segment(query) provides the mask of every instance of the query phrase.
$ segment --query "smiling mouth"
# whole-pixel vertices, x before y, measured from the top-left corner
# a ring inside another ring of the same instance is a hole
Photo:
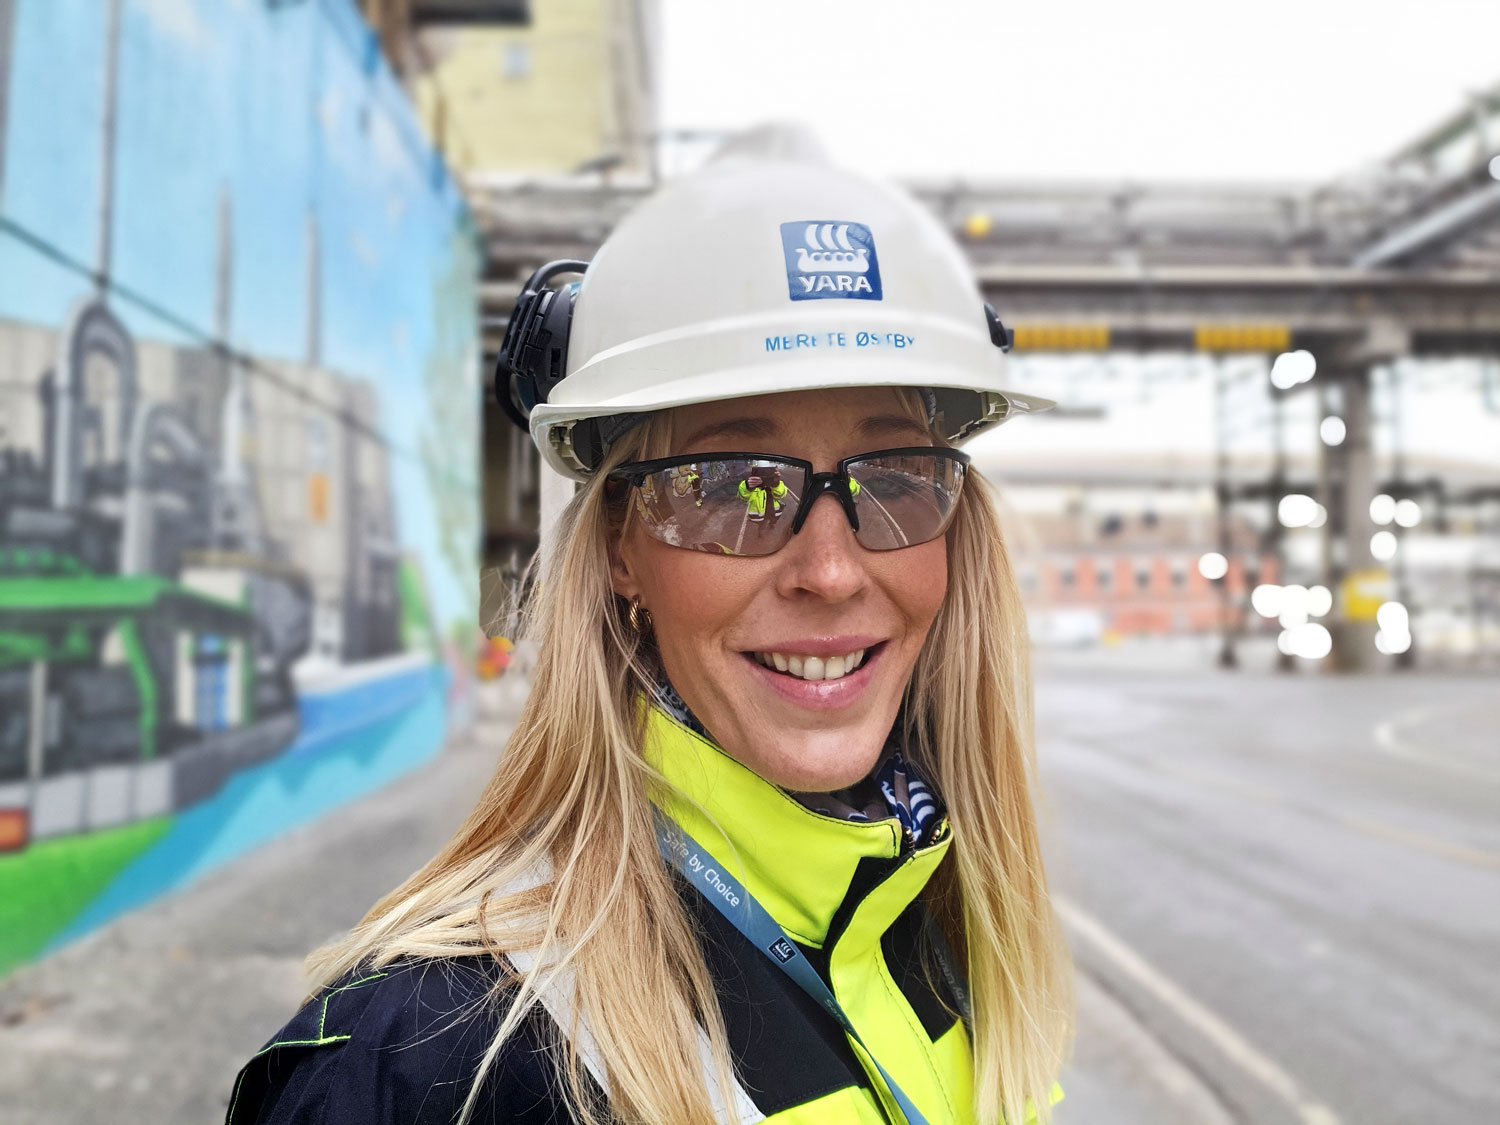
[[[807,681],[828,681],[841,679],[855,672],[867,659],[881,648],[885,642],[876,645],[856,650],[846,654],[823,657],[791,653],[764,651],[746,652],[746,656],[773,671],[790,677]]]

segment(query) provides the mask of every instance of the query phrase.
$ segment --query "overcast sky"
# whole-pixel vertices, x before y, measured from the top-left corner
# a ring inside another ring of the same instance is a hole
[[[666,129],[733,129],[768,120],[799,120],[813,127],[838,162],[891,176],[1183,180],[1319,181],[1378,161],[1463,104],[1470,93],[1500,84],[1500,0],[1259,0],[1255,3],[1169,0],[1014,3],[990,0],[662,0],[662,126]],[[1471,387],[1419,394],[1408,403],[1406,441],[1409,452],[1494,458],[1500,415],[1480,410]],[[995,452],[1128,445],[1127,408],[1116,405],[1105,422],[1034,422],[1005,428]],[[1184,385],[1137,407],[1153,423],[1141,430],[1184,450],[1207,449],[1212,441],[1210,402]],[[1036,383],[1018,389],[1055,394],[1041,359],[1014,372]],[[1310,448],[1316,441],[1311,421],[1288,439]],[[1500,152],[1500,122],[1495,122],[1494,151]],[[1390,444],[1382,425],[1376,445]]]
[[[1174,179],[1320,180],[1377,160],[1464,102],[1467,93],[1500,83],[1500,0],[1258,0],[1254,3],[1175,0],[1013,2],[960,0],[662,0],[662,127],[733,128],[769,119],[799,119],[813,126],[838,162],[888,175]]]

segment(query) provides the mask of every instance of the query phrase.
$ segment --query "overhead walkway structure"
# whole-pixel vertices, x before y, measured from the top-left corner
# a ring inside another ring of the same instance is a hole
[[[1313,393],[1347,424],[1342,444],[1322,447],[1310,488],[1329,512],[1323,550],[1324,579],[1335,589],[1348,575],[1371,572],[1369,500],[1378,485],[1406,493],[1457,486],[1464,502],[1500,501],[1500,484],[1461,471],[1452,479],[1377,481],[1370,440],[1372,371],[1405,357],[1500,356],[1500,83],[1378,162],[1321,184],[1114,183],[916,181],[907,184],[965,245],[985,296],[1014,330],[1016,353],[1151,351],[1273,355],[1304,348],[1316,355],[1318,378],[1272,397]],[[487,349],[496,348],[520,280],[543,261],[590,257],[621,216],[653,187],[604,172],[563,177],[470,183],[489,253],[484,289]],[[1221,507],[1291,489],[1284,458],[1251,481],[1231,472],[1223,455],[1204,465],[1196,484],[1216,487]],[[1358,668],[1374,660],[1374,621],[1343,620],[1335,631],[1334,667]],[[1500,382],[1493,366],[1475,387],[1477,407],[1500,411]]]

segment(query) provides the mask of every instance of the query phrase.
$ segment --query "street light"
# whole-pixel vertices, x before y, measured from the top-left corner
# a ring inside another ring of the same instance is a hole
[[[1370,520],[1377,525],[1389,525],[1395,518],[1396,503],[1393,497],[1386,494],[1380,494],[1372,498],[1369,507]]]
[[[1416,526],[1421,522],[1422,514],[1421,509],[1415,500],[1407,498],[1399,501],[1395,504],[1393,514],[1395,522],[1403,528],[1411,528]]]
[[[1377,623],[1380,628],[1390,634],[1399,634],[1409,632],[1409,613],[1404,604],[1398,601],[1386,601],[1378,608],[1376,616]]]
[[[1271,367],[1270,378],[1273,386],[1279,390],[1288,390],[1311,379],[1316,372],[1316,360],[1312,353],[1304,349],[1279,354]]]
[[[1392,636],[1383,631],[1377,631],[1375,639],[1375,646],[1381,654],[1399,656],[1410,650],[1412,641],[1409,633]]]
[[[1275,618],[1280,615],[1282,599],[1282,587],[1274,584],[1260,584],[1253,589],[1251,595],[1251,605],[1255,612],[1264,618]]]
[[[1223,578],[1228,572],[1228,559],[1220,552],[1205,552],[1198,561],[1198,569],[1203,578],[1213,581]]]
[[[1403,603],[1391,601],[1382,604],[1377,611],[1377,623],[1379,627],[1375,639],[1377,650],[1386,655],[1399,655],[1409,650],[1412,643],[1409,624],[1409,612]]]
[[[1332,593],[1326,586],[1316,585],[1308,589],[1308,614],[1313,617],[1322,617],[1331,612],[1333,601]]]
[[[1493,179],[1500,180],[1500,155],[1497,155],[1489,161],[1489,171]]]
[[[1298,585],[1288,585],[1282,589],[1282,597],[1278,619],[1283,629],[1292,630],[1306,624],[1309,616],[1308,609],[1308,592],[1305,587]]]
[[[1385,562],[1393,559],[1397,551],[1397,540],[1394,534],[1389,531],[1382,530],[1373,535],[1370,542],[1370,550],[1373,557],[1378,561]]]
[[[1329,446],[1337,446],[1343,442],[1347,433],[1346,425],[1341,417],[1330,415],[1322,420],[1319,431],[1322,441]]]
[[[1282,527],[1305,527],[1318,517],[1318,502],[1303,492],[1289,492],[1276,503],[1276,517],[1280,522]]]
[[[1278,637],[1278,650],[1285,655],[1302,657],[1309,659],[1322,659],[1328,656],[1332,648],[1331,632],[1324,626],[1314,622],[1306,622],[1284,630]]]

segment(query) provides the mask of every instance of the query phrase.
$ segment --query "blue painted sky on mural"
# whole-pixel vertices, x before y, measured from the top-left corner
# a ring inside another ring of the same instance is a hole
[[[309,217],[316,216],[319,238],[321,365],[380,388],[380,427],[397,453],[390,461],[401,539],[418,547],[439,621],[471,616],[473,574],[451,574],[434,547],[436,515],[417,450],[428,403],[424,374],[433,346],[440,280],[466,255],[467,217],[454,183],[434,163],[399,88],[370,46],[348,0],[317,0],[272,11],[256,0],[122,0],[111,251],[113,280],[215,338],[221,201],[229,205],[233,246],[229,338],[234,347],[266,359],[306,361],[310,304],[307,271]],[[0,213],[92,269],[98,267],[106,0],[23,0],[17,7]],[[0,316],[57,326],[90,287],[85,277],[43,262],[15,241],[0,236]],[[128,301],[116,300],[116,309],[136,336],[186,346],[200,342]]]

